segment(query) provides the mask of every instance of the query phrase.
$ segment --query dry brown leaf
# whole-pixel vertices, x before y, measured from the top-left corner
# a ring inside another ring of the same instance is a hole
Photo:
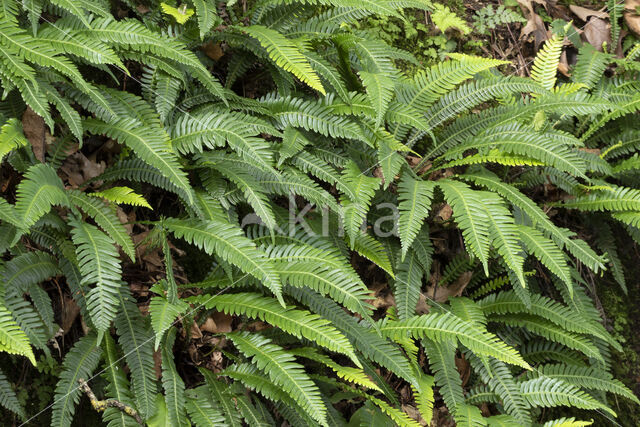
[[[74,299],[66,296],[64,296],[62,305],[61,320],[60,325],[64,336],[68,333],[80,312],[80,309]]]
[[[640,0],[625,0],[624,18],[630,30],[634,32],[636,35],[640,35]]]
[[[47,132],[44,119],[38,115],[28,106],[22,117],[22,124],[24,133],[31,145],[35,156],[40,162],[44,162],[46,150],[46,134]]]
[[[436,215],[436,216],[440,217],[443,221],[448,221],[451,217],[453,213],[453,211],[451,207],[448,203],[444,203],[438,211]]]
[[[162,357],[161,350],[160,348],[153,353],[154,365],[155,375],[157,380],[161,378],[162,374]]]
[[[534,38],[534,43],[536,51],[543,42],[548,39],[548,34],[544,23],[541,17],[535,13],[531,0],[517,0],[524,15],[527,20],[526,24],[521,31],[521,38],[526,37],[533,33]],[[536,1],[537,2],[546,6],[546,2]]]
[[[599,51],[603,51],[603,43],[607,43],[607,46],[611,46],[610,25],[607,21],[596,17],[591,17],[584,28],[583,36],[587,42]]]
[[[215,61],[217,61],[224,55],[224,51],[219,43],[208,42],[202,46],[203,52],[210,58]]]
[[[558,66],[558,71],[564,75],[564,76],[569,77],[571,76],[570,69],[567,58],[567,55],[565,50],[563,50],[561,56]]]
[[[448,286],[438,286],[437,288],[432,285],[427,287],[426,293],[426,297],[431,300],[434,300],[438,303],[444,303],[452,296],[460,296],[470,281],[473,274],[473,272],[468,271],[461,274],[455,282]],[[434,296],[434,288],[435,290],[435,299]]]
[[[212,317],[208,317],[205,322],[201,325],[199,329],[204,332],[215,333],[217,333],[217,326],[215,322]]]
[[[465,358],[463,353],[460,357],[455,357],[455,363],[458,371],[462,380],[462,386],[465,387],[470,377],[470,366],[469,362]]]
[[[200,329],[195,321],[194,321],[190,329],[190,338],[193,339],[200,339],[204,336],[203,335]]]
[[[97,176],[104,172],[106,168],[105,162],[100,162],[98,163],[89,159],[81,152],[78,151],[66,158],[60,169],[66,175],[69,185],[74,188],[78,187],[88,180]]]
[[[579,6],[575,5],[570,5],[569,8],[575,15],[583,21],[588,21],[589,17],[593,16],[602,19],[609,19],[609,14],[605,10],[605,8],[598,10],[594,10]]]
[[[214,312],[211,316],[217,326],[216,333],[226,333],[232,331],[232,327],[233,317],[222,312]]]

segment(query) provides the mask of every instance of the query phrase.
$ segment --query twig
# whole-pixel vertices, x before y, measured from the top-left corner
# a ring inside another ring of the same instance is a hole
[[[94,409],[98,412],[102,412],[111,407],[116,408],[135,419],[140,425],[144,425],[143,420],[135,409],[119,401],[114,399],[102,400],[98,400],[92,390],[84,379],[81,378],[77,380],[82,390],[87,394]]]

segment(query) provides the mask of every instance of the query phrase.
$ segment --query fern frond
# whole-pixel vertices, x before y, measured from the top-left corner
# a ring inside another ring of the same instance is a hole
[[[531,76],[533,80],[541,84],[545,89],[550,90],[555,86],[556,80],[557,69],[561,54],[564,36],[555,35],[547,40],[542,48],[537,54],[532,67]]]
[[[241,29],[260,42],[276,65],[293,74],[304,83],[324,95],[326,93],[319,78],[307,60],[302,52],[304,44],[290,40],[277,31],[260,25],[252,25]]]
[[[289,353],[299,357],[303,357],[321,363],[334,371],[338,377],[355,384],[379,391],[381,391],[379,387],[359,368],[346,367],[338,364],[328,357],[311,347],[304,347],[290,350]]]
[[[97,345],[97,337],[91,334],[79,339],[65,356],[63,363],[63,368],[56,386],[54,402],[52,406],[51,426],[63,427],[70,425],[82,392],[79,385],[78,380],[83,379],[88,380],[98,365],[101,353],[101,349]]]
[[[0,305],[0,351],[6,352],[10,354],[15,354],[22,355],[28,358],[35,367],[36,364],[35,357],[28,338],[26,334],[22,331],[6,307]]]
[[[399,348],[381,337],[373,331],[360,325],[354,318],[346,313],[334,302],[308,289],[294,289],[287,289],[287,292],[306,305],[313,311],[328,319],[354,343],[355,348],[369,359],[383,366],[400,377],[410,382],[414,382],[414,374],[406,358],[401,352]]]
[[[151,298],[149,305],[149,312],[151,319],[151,325],[156,335],[154,349],[157,350],[163,338],[164,334],[171,326],[176,319],[188,308],[188,304],[181,300],[172,303],[162,295],[158,295]]]
[[[562,344],[572,349],[580,351],[586,355],[602,361],[602,356],[596,346],[587,338],[579,334],[567,330],[546,319],[527,314],[518,313],[517,315],[491,315],[490,320],[512,326],[525,328],[529,332],[536,334],[548,339]]]
[[[123,351],[125,360],[130,370],[133,387],[132,389],[137,408],[143,418],[148,418],[155,414],[156,382],[153,353],[153,334],[141,314],[128,290],[121,288],[119,292],[120,309],[117,314],[114,322],[118,336],[118,341]]]
[[[372,199],[376,191],[380,185],[380,178],[365,176],[354,162],[350,162],[345,167],[343,174],[343,178],[347,186],[350,187],[352,193],[355,197],[354,199],[342,198],[342,202],[344,210],[345,228],[350,239],[350,244],[353,248],[356,239],[355,235],[360,233],[360,229],[368,211]]]
[[[447,407],[454,415],[460,406],[464,404],[465,400],[463,395],[462,382],[455,364],[455,355],[456,347],[454,341],[448,340],[437,342],[427,338],[423,340],[426,353],[428,357],[430,366],[434,376],[435,382],[439,387],[439,391],[442,396]]]
[[[592,397],[578,388],[559,379],[553,378],[542,377],[526,381],[520,384],[521,391],[524,397],[533,405],[545,407],[566,406],[571,406],[579,408],[597,410],[602,409],[615,417],[616,413],[607,406],[602,404]]]
[[[227,295],[192,297],[188,299],[209,309],[215,308],[228,314],[241,314],[260,319],[281,329],[286,332],[299,338],[303,337],[332,351],[347,355],[356,365],[360,365],[350,342],[336,329],[332,326],[328,320],[304,310],[288,307],[283,309],[276,300],[253,293],[240,293]]]
[[[326,409],[320,397],[320,393],[317,387],[305,373],[303,367],[295,362],[293,356],[267,339],[256,334],[243,332],[227,334],[242,353],[249,357],[253,357],[253,362],[268,374],[272,381],[279,386],[307,411],[316,421],[323,425],[327,425],[326,420]]]
[[[609,374],[598,369],[589,367],[573,366],[561,364],[545,364],[535,371],[527,372],[527,377],[532,379],[539,377],[555,378],[563,381],[569,384],[590,390],[599,390],[615,394],[626,398],[640,405],[640,402],[633,392],[618,380],[612,378]]]
[[[0,127],[0,162],[2,161],[5,155],[6,155],[15,149],[29,145],[29,142],[24,135],[21,122],[15,118],[11,118]]]
[[[207,220],[180,220],[171,218],[163,221],[163,226],[177,237],[194,244],[209,254],[214,254],[235,265],[245,272],[265,282],[266,286],[272,291],[284,308],[285,304],[282,299],[280,279],[274,271],[273,267],[264,253],[255,247],[252,241],[244,236],[240,228],[229,223]]]
[[[404,260],[406,254],[411,246],[421,227],[424,220],[429,215],[431,200],[435,186],[434,183],[428,181],[416,180],[407,174],[404,174],[398,186],[398,196],[399,202],[398,207],[399,213],[398,226],[399,236],[402,246],[402,251],[401,260]]]
[[[92,320],[98,331],[98,341],[100,341],[105,331],[109,329],[112,321],[115,317],[119,303],[118,298],[122,272],[117,251],[109,237],[94,226],[78,220],[74,219],[70,221],[72,238],[76,248],[76,253],[78,260],[78,266],[83,276],[81,284],[85,286],[95,285],[95,288],[91,289],[87,295],[87,307]]]
[[[105,368],[102,376],[107,380],[106,395],[123,403],[135,407],[134,400],[129,389],[129,382],[124,371],[120,365],[115,341],[113,339],[110,334],[105,334],[102,344]],[[107,408],[103,414],[103,420],[110,427],[122,426],[125,427],[132,427],[137,424],[133,418],[116,408]]]
[[[360,70],[359,75],[366,89],[369,100],[376,112],[376,117],[375,126],[379,127],[381,124],[393,95],[393,88],[395,84],[391,77],[378,73],[372,73]]]
[[[225,421],[225,419],[219,408],[208,397],[208,393],[205,386],[201,386],[192,390],[192,393],[187,394],[186,399],[185,406],[190,419],[196,427],[216,427],[222,425]]]
[[[196,11],[196,15],[201,39],[204,39],[205,36],[213,27],[221,22],[221,20],[214,5],[209,2],[205,0],[194,0],[193,3]]]
[[[71,204],[76,206],[96,221],[97,224],[108,234],[110,238],[114,240],[133,261],[136,258],[132,240],[127,231],[118,218],[115,212],[101,201],[88,196],[77,190],[67,190],[67,195]]]
[[[104,190],[92,193],[90,194],[93,196],[102,198],[117,204],[126,204],[134,206],[140,206],[152,209],[148,202],[144,198],[144,197],[134,192],[134,190],[128,187],[121,186],[119,187],[114,187]]]
[[[380,328],[382,334],[393,339],[408,335],[418,338],[429,338],[438,342],[456,339],[475,353],[491,356],[502,361],[529,369],[528,363],[524,361],[518,352],[501,341],[494,335],[481,329],[474,325],[450,313],[431,313],[427,315],[418,316],[402,321],[392,321],[383,323]]]
[[[452,180],[441,180],[436,183],[443,192],[446,199],[453,209],[453,215],[462,231],[463,236],[467,250],[481,261],[486,273],[488,270],[488,255],[490,243],[489,236],[489,223],[486,212],[479,194],[469,188],[466,184]]]
[[[167,334],[162,351],[162,382],[165,393],[165,402],[167,406],[168,418],[172,426],[190,426],[185,416],[185,385],[178,373],[173,358],[173,347],[175,339],[175,328]]]
[[[187,66],[195,78],[197,78],[210,93],[226,102],[223,88],[220,84],[202,64],[197,57],[182,44],[176,40],[163,36],[148,29],[139,21],[132,19],[124,19],[117,22],[111,18],[100,18],[93,21],[91,29],[82,31],[93,37],[122,48],[130,49],[141,54],[150,53]]]
[[[9,410],[17,415],[22,419],[25,419],[25,413],[23,408],[14,390],[13,389],[11,384],[5,375],[4,372],[0,371],[0,405]]]
[[[50,210],[51,206],[55,205],[68,206],[69,202],[61,180],[57,175],[54,169],[45,164],[39,164],[31,166],[18,186],[16,200],[15,211],[22,226],[26,229],[33,225],[45,214]]]
[[[229,398],[228,387],[225,383],[216,379],[211,371],[201,368],[200,371],[204,376],[210,396],[223,411],[226,422],[231,426],[241,426],[241,419],[233,403]]]
[[[172,150],[167,137],[162,136],[143,126],[131,128],[129,121],[121,120],[113,121],[106,123],[98,119],[88,118],[83,121],[83,126],[91,132],[105,135],[125,143],[135,152],[138,157],[160,171],[163,175],[187,194],[189,203],[193,203],[193,191],[188,181],[186,174],[182,169],[175,154]]]

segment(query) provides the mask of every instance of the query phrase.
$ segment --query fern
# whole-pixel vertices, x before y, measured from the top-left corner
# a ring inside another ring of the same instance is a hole
[[[52,417],[51,424],[57,426],[69,425],[75,412],[75,407],[78,403],[82,392],[78,383],[79,379],[89,380],[91,375],[98,365],[100,358],[101,351],[97,344],[97,337],[94,335],[87,335],[78,341],[65,357],[61,374],[55,390],[55,398],[52,409]]]
[[[555,35],[544,43],[545,44],[539,54],[537,55],[532,68],[532,78],[541,84],[545,89],[550,90],[555,86],[556,80],[557,69],[562,49],[563,37]]]
[[[319,391],[313,382],[307,377],[302,367],[293,361],[293,357],[267,339],[259,336],[245,333],[236,333],[228,335],[241,352],[250,357],[259,369],[263,369],[268,374],[272,381],[278,385],[308,412],[317,421],[321,424],[326,425],[325,415],[326,409],[320,397]]]
[[[359,362],[350,343],[340,332],[328,324],[329,322],[317,316],[302,310],[289,308],[284,310],[275,300],[263,297],[257,294],[242,293],[231,295],[225,295],[196,299],[195,301],[209,309],[214,308],[229,314],[245,314],[251,317],[257,317],[297,337],[304,337],[315,342],[319,345],[327,348],[333,351],[342,353],[348,356],[359,366]]]
[[[81,285],[85,286],[96,285],[87,295],[87,308],[98,331],[98,342],[100,342],[103,334],[107,331],[116,315],[119,302],[118,298],[122,272],[117,252],[111,240],[103,233],[94,226],[72,219],[72,236],[76,249],[79,269],[83,277]]]

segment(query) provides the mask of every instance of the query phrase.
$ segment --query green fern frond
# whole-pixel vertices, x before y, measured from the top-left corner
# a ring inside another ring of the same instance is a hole
[[[115,318],[115,325],[118,336],[118,341],[123,351],[125,361],[131,372],[132,389],[136,404],[141,416],[145,419],[155,414],[155,404],[157,390],[153,354],[153,334],[127,289],[120,288],[119,293],[120,309]]]
[[[148,202],[144,198],[144,197],[134,192],[134,190],[128,187],[122,186],[120,187],[114,187],[104,190],[92,193],[89,195],[102,198],[117,204],[126,204],[134,206],[140,206],[152,209]]]
[[[369,177],[360,171],[359,167],[354,162],[350,162],[345,167],[343,174],[343,178],[346,184],[350,189],[355,198],[351,199],[343,196],[342,201],[344,211],[345,227],[350,240],[350,244],[353,248],[356,239],[356,235],[361,233],[360,229],[365,218],[375,191],[380,187],[380,178]]]
[[[151,298],[149,305],[149,312],[151,319],[151,324],[156,336],[154,347],[155,350],[157,350],[163,338],[164,334],[172,325],[175,320],[188,308],[188,304],[181,300],[172,303],[163,295],[158,295]]]
[[[266,338],[256,334],[250,334],[245,332],[226,334],[244,355],[253,358],[254,363],[268,374],[272,381],[280,387],[299,404],[318,422],[323,425],[327,425],[326,420],[326,409],[320,397],[320,391],[304,371],[303,367],[295,362],[293,356]]]
[[[129,382],[124,371],[120,365],[120,360],[118,356],[116,344],[110,334],[106,334],[102,342],[104,363],[105,367],[102,375],[108,383],[106,390],[107,397],[118,400],[120,402],[135,407],[134,400],[129,389]],[[137,424],[131,416],[116,408],[107,408],[103,414],[103,420],[110,427],[122,426],[125,427],[132,427]]]
[[[586,355],[599,360],[603,360],[600,352],[591,340],[577,333],[568,331],[546,319],[532,315],[520,313],[516,315],[491,315],[490,320],[512,326],[525,328],[529,332],[539,335],[545,338],[562,344],[572,349],[580,351]]]
[[[383,335],[395,339],[408,334],[417,338],[429,338],[438,342],[457,339],[464,345],[474,352],[493,357],[508,363],[530,369],[528,363],[524,361],[517,351],[507,345],[492,334],[483,330],[472,324],[464,321],[451,313],[431,313],[427,315],[418,316],[402,321],[386,322],[381,325],[380,330]]]
[[[67,195],[71,204],[76,206],[96,221],[97,224],[107,233],[109,237],[115,241],[133,261],[135,258],[135,252],[131,238],[113,210],[101,201],[88,196],[77,190],[67,190]]]
[[[416,180],[405,173],[402,178],[398,186],[398,197],[399,201],[398,208],[399,212],[398,227],[399,235],[402,246],[402,251],[401,260],[404,260],[406,254],[422,226],[423,220],[429,216],[431,200],[435,184],[428,181]]]
[[[27,146],[29,143],[23,133],[21,122],[14,118],[11,118],[0,127],[0,162],[2,161],[5,155],[6,155],[15,149],[22,147]]]
[[[34,224],[55,205],[68,206],[69,202],[61,180],[57,175],[54,169],[45,164],[39,164],[31,166],[18,186],[16,200],[15,211],[22,227],[26,229]]]
[[[550,90],[556,85],[556,79],[557,69],[561,54],[564,36],[555,35],[547,40],[542,48],[537,54],[532,67],[531,76],[533,80],[539,82],[545,89]]]
[[[578,388],[559,379],[553,378],[542,377],[526,381],[520,384],[521,391],[524,397],[528,400],[530,404],[544,407],[567,406],[571,406],[579,408],[597,410],[601,409],[615,417],[616,413],[607,406],[602,404],[592,397]]]
[[[54,402],[52,406],[51,425],[61,427],[70,425],[82,392],[78,380],[80,379],[89,380],[93,372],[97,367],[100,359],[101,350],[97,343],[97,337],[91,334],[84,337],[80,338],[66,355],[63,364],[63,368],[56,386]]]
[[[6,352],[12,354],[22,355],[28,358],[35,367],[36,364],[35,357],[28,338],[26,334],[22,331],[6,307],[0,305],[0,351]]]
[[[271,290],[278,299],[283,307],[285,306],[281,293],[281,284],[279,278],[265,254],[254,246],[252,241],[244,236],[240,228],[229,223],[207,220],[180,220],[171,218],[163,221],[162,225],[176,236],[194,244],[209,254],[214,254],[235,265],[247,273],[265,282],[266,286]]]
[[[306,49],[303,41],[293,41],[288,39],[277,31],[260,25],[251,25],[253,26],[243,27],[242,30],[259,41],[262,46],[266,49],[270,57],[276,65],[293,74],[310,87],[318,91],[323,95],[326,93],[319,78],[305,57],[302,52]]]
[[[201,386],[197,388],[189,390],[189,391],[186,397],[185,407],[191,421],[197,427],[214,427],[222,425],[225,421],[225,418],[219,408],[211,400],[206,386]]]
[[[73,241],[76,246],[76,253],[78,260],[78,266],[83,277],[81,284],[85,286],[95,285],[87,295],[87,308],[91,316],[92,321],[98,330],[98,341],[100,341],[105,331],[109,329],[112,321],[115,317],[119,305],[118,290],[121,286],[122,271],[117,251],[112,240],[96,227],[73,218],[70,222],[72,228],[71,232]]]
[[[321,316],[332,321],[334,325],[345,334],[358,350],[369,359],[385,367],[400,377],[410,382],[414,382],[414,375],[408,361],[399,348],[381,337],[375,332],[361,325],[351,316],[346,313],[335,303],[308,289],[297,289],[287,289],[287,293],[293,296]]]
[[[640,402],[633,392],[618,380],[614,379],[607,373],[594,368],[587,367],[573,366],[561,364],[545,364],[535,371],[527,372],[527,377],[532,379],[539,377],[555,378],[563,381],[569,384],[590,390],[599,390],[615,394],[626,398],[640,405]]]
[[[11,384],[5,375],[4,372],[0,371],[0,405],[9,410],[17,415],[22,419],[25,419],[25,413],[23,408],[14,390],[13,389]]]
[[[188,181],[186,174],[182,169],[175,154],[172,150],[167,135],[158,134],[143,126],[132,128],[129,122],[124,120],[113,121],[106,123],[98,119],[88,118],[83,121],[84,128],[93,133],[103,134],[127,144],[135,152],[138,157],[160,171],[163,175],[187,194],[189,203],[193,203],[193,191]]]
[[[260,319],[281,329],[286,332],[299,338],[303,337],[332,351],[347,355],[356,365],[360,364],[349,341],[325,319],[304,310],[288,307],[283,309],[276,300],[253,293],[240,293],[227,295],[192,297],[188,299],[209,309],[215,308],[228,314],[241,314]]]
[[[381,391],[379,387],[359,368],[346,367],[338,364],[328,357],[311,347],[304,347],[290,350],[289,353],[299,357],[303,357],[321,363],[334,371],[337,376],[345,380],[374,390]]]
[[[486,273],[488,271],[488,255],[490,243],[489,234],[489,224],[486,212],[479,194],[469,188],[466,184],[452,180],[440,180],[437,184],[444,194],[446,199],[453,209],[453,214],[459,226],[462,230],[462,234],[468,251],[482,262]]]

